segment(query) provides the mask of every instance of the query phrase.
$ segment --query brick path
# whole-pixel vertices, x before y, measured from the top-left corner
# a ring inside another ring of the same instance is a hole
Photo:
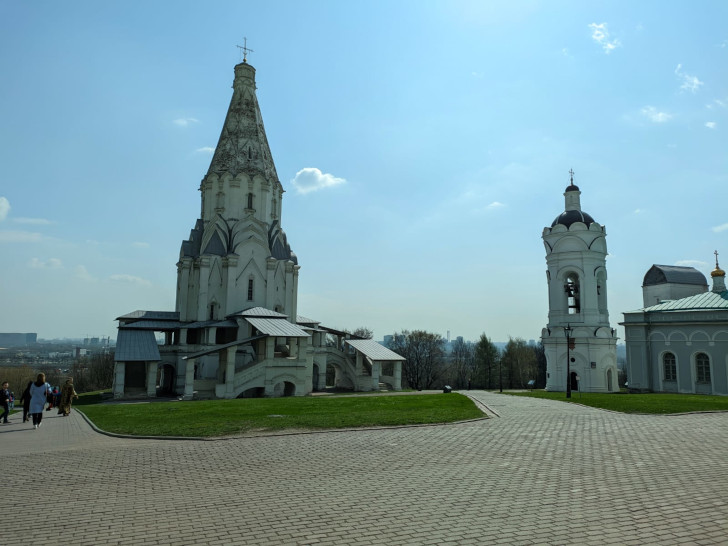
[[[488,420],[455,425],[307,434],[212,441],[119,440],[94,433],[75,411],[69,419],[47,414],[38,432],[14,414],[11,425],[0,426],[0,466],[6,502],[2,536],[12,544],[31,536],[68,545],[305,544],[580,544],[728,544],[728,413],[675,416],[629,416],[555,402],[472,391],[471,395],[500,415]]]

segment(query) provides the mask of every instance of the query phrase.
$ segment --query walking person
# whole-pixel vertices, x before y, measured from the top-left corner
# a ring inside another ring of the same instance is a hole
[[[10,411],[11,393],[8,382],[7,381],[2,383],[2,387],[0,389],[0,402],[2,405],[3,412],[0,416],[0,421],[1,419],[4,425],[9,423],[8,419]]]
[[[21,396],[20,401],[23,406],[23,423],[27,422],[31,418],[29,417],[30,411],[30,400],[31,402],[30,388],[33,383],[32,379],[27,385]]]
[[[32,383],[30,387],[31,401],[30,406],[30,410],[33,421],[34,428],[37,429],[41,426],[42,416],[48,393],[51,391],[51,386],[46,382],[44,373],[39,373],[35,382]]]
[[[72,399],[75,397],[77,400],[78,396],[74,389],[73,382],[73,378],[68,378],[65,383],[61,390],[60,398],[60,402],[58,406],[58,414],[62,414],[67,417],[70,413],[72,404]]]

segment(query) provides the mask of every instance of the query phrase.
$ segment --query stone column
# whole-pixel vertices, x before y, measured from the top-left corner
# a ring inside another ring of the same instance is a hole
[[[158,362],[147,362],[147,396],[152,397],[156,397],[156,380],[157,376]]]
[[[114,371],[115,371],[114,377],[113,392],[114,398],[122,398],[124,394],[125,380],[125,362],[116,362]]]
[[[270,336],[265,338],[266,346],[265,359],[273,359],[275,352],[275,344],[276,338]]]
[[[296,323],[297,311],[297,295],[298,291],[299,271],[302,266],[295,265],[293,269],[293,281],[292,294],[291,317],[292,318],[291,322]]]
[[[289,343],[289,356],[297,359],[299,355],[299,351],[298,338],[294,337],[291,337]]]
[[[177,263],[178,272],[177,295],[177,310],[180,314],[180,320],[187,320],[188,310],[189,284],[190,270],[192,262],[192,258],[183,258]]]
[[[326,371],[327,365],[325,359],[323,363],[319,362],[319,381],[318,379],[319,390],[324,390],[326,387],[326,378],[327,376]]]
[[[199,258],[199,288],[197,306],[197,316],[192,318],[199,320],[204,320],[210,315],[207,307],[208,299],[209,279],[211,260],[208,258]]]
[[[393,389],[397,391],[402,390],[401,381],[402,365],[402,361],[395,361],[393,364],[393,368],[394,382]]]
[[[185,378],[184,397],[185,400],[192,400],[194,395],[194,368],[196,360],[197,359],[191,358],[186,360]]]
[[[275,304],[275,273],[277,261],[274,257],[269,257],[266,261],[266,297],[265,306],[270,309],[273,309]]]
[[[294,305],[293,301],[294,297],[293,293],[294,283],[293,279],[294,275],[294,263],[288,260],[285,264],[285,301],[284,303],[286,312],[289,316],[289,321],[294,324],[296,323],[296,316],[294,313]]]
[[[371,386],[371,390],[375,391],[379,390],[379,380],[380,376],[381,364],[379,361],[373,361],[372,364]]]
[[[355,371],[357,379],[361,376],[363,375],[363,356],[361,352],[357,350],[356,353],[356,367]]]
[[[237,345],[226,349],[226,361],[225,384],[225,390],[226,398],[234,398],[235,361],[237,349]]]

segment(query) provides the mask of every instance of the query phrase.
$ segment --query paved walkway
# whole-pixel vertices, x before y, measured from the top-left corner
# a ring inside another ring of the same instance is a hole
[[[1,534],[6,545],[30,538],[73,545],[306,544],[423,544],[661,544],[728,544],[728,414],[700,414],[669,417],[623,415],[555,402],[473,391],[469,393],[501,416],[486,420],[456,425],[307,434],[214,441],[129,440],[96,435],[76,412],[66,419],[48,412],[39,431],[12,415],[10,425],[0,426],[0,469],[6,509]]]

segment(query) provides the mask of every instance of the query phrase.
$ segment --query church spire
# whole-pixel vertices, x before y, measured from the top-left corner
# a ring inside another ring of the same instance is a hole
[[[243,62],[235,66],[235,77],[233,85],[233,94],[219,140],[210,165],[207,175],[215,174],[220,177],[227,174],[234,178],[239,174],[244,173],[251,177],[260,174],[269,182],[282,189],[275,168],[266,135],[261,114],[256,95],[255,69],[247,63],[247,52],[253,51],[244,46],[245,56]]]

